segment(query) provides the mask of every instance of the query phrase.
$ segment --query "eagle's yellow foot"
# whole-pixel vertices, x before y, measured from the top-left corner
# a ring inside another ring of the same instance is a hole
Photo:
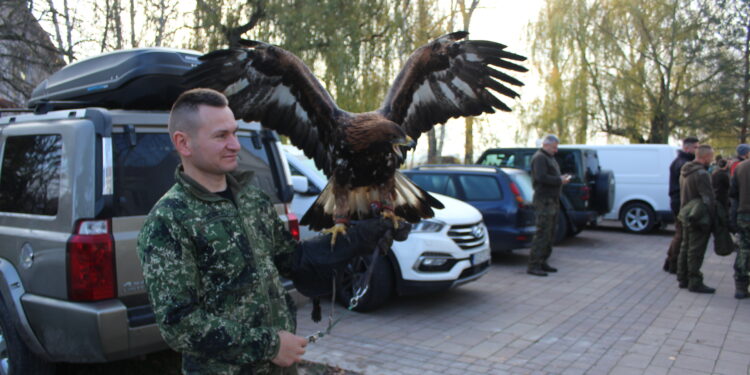
[[[346,230],[347,228],[345,224],[341,223],[336,223],[333,227],[326,229],[322,230],[321,233],[326,234],[332,234],[331,241],[331,246],[334,246],[336,241],[337,235],[340,234],[344,235],[346,234]]]
[[[392,221],[394,229],[398,229],[399,225],[399,222],[403,220],[403,219],[395,214],[392,210],[386,209],[382,211],[382,217],[386,219],[390,219]]]

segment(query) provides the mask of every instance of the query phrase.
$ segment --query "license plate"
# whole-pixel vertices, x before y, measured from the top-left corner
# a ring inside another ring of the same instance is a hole
[[[491,258],[490,252],[489,250],[485,250],[471,255],[471,262],[472,266],[481,264],[486,262],[490,260]]]

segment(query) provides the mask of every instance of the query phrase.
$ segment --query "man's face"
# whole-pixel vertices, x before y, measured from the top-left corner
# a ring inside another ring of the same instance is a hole
[[[696,151],[699,146],[699,143],[687,143],[683,145],[683,151],[694,155]]]
[[[192,151],[190,159],[193,165],[204,173],[213,174],[223,174],[233,171],[238,166],[238,153],[241,148],[236,135],[238,127],[231,110],[227,107],[220,108],[206,105],[201,105],[198,112],[199,124],[196,130],[189,137],[189,141]]]
[[[699,157],[699,162],[706,166],[709,166],[714,159],[714,154],[713,152],[709,152],[706,154],[702,156],[704,157],[700,158]]]
[[[542,147],[545,151],[551,155],[555,155],[557,153],[558,149],[558,144],[560,143],[554,142],[553,143],[543,144]]]

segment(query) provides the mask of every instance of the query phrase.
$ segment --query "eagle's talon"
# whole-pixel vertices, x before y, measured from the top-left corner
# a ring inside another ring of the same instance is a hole
[[[381,214],[384,219],[389,219],[392,221],[394,229],[398,229],[399,227],[399,222],[403,219],[398,216],[391,210],[385,209],[387,210],[383,210],[382,214]]]
[[[321,233],[326,234],[331,234],[331,246],[335,246],[336,239],[339,234],[345,235],[346,233],[346,229],[347,229],[346,225],[341,223],[336,223],[333,227],[326,229],[322,230]]]

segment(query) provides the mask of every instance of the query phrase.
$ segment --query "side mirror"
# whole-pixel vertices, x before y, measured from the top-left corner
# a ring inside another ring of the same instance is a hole
[[[293,189],[295,193],[303,194],[307,194],[309,189],[309,181],[306,177],[302,176],[291,176]]]

